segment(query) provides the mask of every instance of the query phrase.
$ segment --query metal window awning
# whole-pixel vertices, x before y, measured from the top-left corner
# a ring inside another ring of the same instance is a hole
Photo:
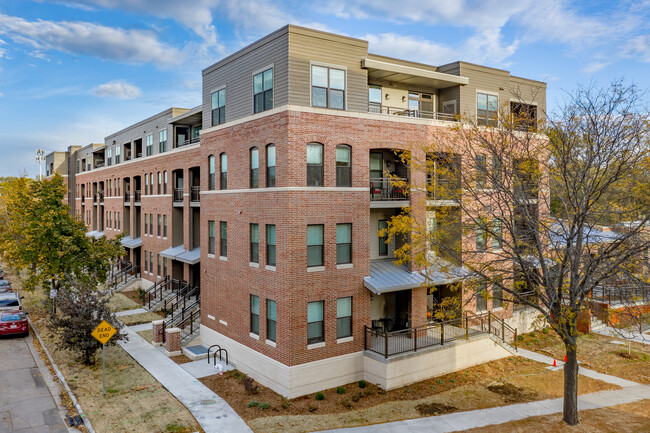
[[[186,251],[183,246],[184,245],[180,245],[175,247],[171,247],[161,252],[160,253],[161,256],[166,257],[173,260],[174,259],[179,255]]]
[[[409,271],[405,265],[396,265],[390,260],[379,260],[370,262],[370,276],[364,277],[364,286],[374,293],[379,294],[421,287],[426,279],[419,273]]]
[[[428,285],[437,285],[452,284],[472,277],[473,275],[469,269],[464,266],[455,264],[439,257],[434,257],[432,260],[432,265],[421,273],[427,278]]]
[[[200,262],[201,253],[198,247],[188,251],[186,250],[180,254],[175,257],[175,261],[176,260],[192,265]]]
[[[121,243],[124,247],[132,249],[142,246],[143,243],[140,237],[133,239],[129,236],[125,236],[127,237],[122,238]]]

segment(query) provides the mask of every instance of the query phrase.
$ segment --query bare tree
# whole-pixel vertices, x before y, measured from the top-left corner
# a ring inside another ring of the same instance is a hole
[[[521,102],[504,107],[495,118],[461,119],[457,127],[433,134],[427,142],[402,156],[413,172],[426,170],[426,185],[410,184],[411,207],[392,219],[387,230],[389,237],[408,235],[410,240],[395,254],[400,260],[418,268],[433,268],[448,272],[463,265],[462,300],[463,305],[483,299],[497,301],[512,312],[513,304],[535,309],[561,338],[566,348],[564,407],[564,421],[571,426],[577,424],[577,316],[586,307],[592,291],[646,251],[650,245],[643,235],[650,214],[647,187],[639,183],[640,173],[647,172],[649,118],[641,105],[641,92],[618,81],[607,87],[582,87],[570,95],[556,116],[547,120],[528,102],[536,96],[516,94]],[[600,226],[626,222],[626,230],[617,232],[606,239]]]

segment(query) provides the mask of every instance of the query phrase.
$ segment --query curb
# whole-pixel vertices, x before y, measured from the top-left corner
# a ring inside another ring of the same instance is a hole
[[[32,320],[28,317],[29,324],[31,329],[38,340],[50,363],[59,381],[63,386],[65,390],[68,394],[84,424],[85,427],[89,433],[95,433],[95,432],[90,422],[86,416],[64,377],[54,361],[36,329],[32,324]]]

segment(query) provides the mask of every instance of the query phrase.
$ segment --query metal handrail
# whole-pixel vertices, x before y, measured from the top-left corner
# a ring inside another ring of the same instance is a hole
[[[191,187],[190,196],[190,202],[200,202],[200,186],[193,186]]]
[[[141,190],[135,190],[134,198],[134,202],[140,202],[141,200]]]
[[[197,143],[201,140],[200,139],[199,137],[195,137],[193,138],[189,138],[180,142],[177,143],[177,147],[180,147],[185,146],[191,144]]]
[[[162,301],[162,294],[165,289],[170,283],[170,278],[167,274],[163,279],[156,281],[153,286],[148,289],[143,293],[142,304],[143,306],[147,305],[151,309],[151,301],[157,299],[156,293],[160,291],[160,298]]]
[[[173,202],[178,203],[180,202],[181,204],[183,201],[183,189],[181,188],[174,188],[173,193]]]
[[[408,200],[408,196],[406,192],[409,187],[409,182],[407,178],[391,178],[388,177],[384,178],[370,178],[369,183],[370,201],[399,201]],[[405,186],[395,184],[400,182],[403,182],[407,184]]]
[[[368,110],[369,113],[383,114],[401,116],[419,118],[423,118],[435,120],[452,121],[456,122],[459,121],[458,115],[439,112],[422,110],[416,110],[405,108],[395,107],[391,107],[383,105],[369,105]]]

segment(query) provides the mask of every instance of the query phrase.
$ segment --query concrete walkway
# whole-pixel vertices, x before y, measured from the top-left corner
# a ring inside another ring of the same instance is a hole
[[[609,327],[605,327],[592,331],[595,333],[606,336],[610,337],[621,338],[631,340],[634,342],[650,345],[650,335],[646,334],[641,334],[637,332],[628,332],[623,330],[619,330]]]
[[[196,379],[187,371],[170,359],[128,327],[124,327],[124,331],[128,336],[130,341],[117,343],[184,405],[188,408],[206,433],[220,433],[225,432],[244,433],[252,431],[239,415],[220,397]]]
[[[368,426],[329,430],[326,432],[351,433],[397,433],[423,431],[430,433],[443,433],[459,431],[496,424],[500,424],[535,416],[540,416],[561,413],[563,409],[563,399],[559,398],[527,403],[510,405],[472,411],[460,412],[445,415],[407,420]],[[578,410],[596,409],[634,402],[650,398],[650,386],[644,385],[636,385],[613,391],[604,391],[578,396]]]
[[[148,311],[142,308],[138,308],[136,309],[126,310],[115,313],[115,316],[118,317],[133,315],[138,314],[147,313]]]

